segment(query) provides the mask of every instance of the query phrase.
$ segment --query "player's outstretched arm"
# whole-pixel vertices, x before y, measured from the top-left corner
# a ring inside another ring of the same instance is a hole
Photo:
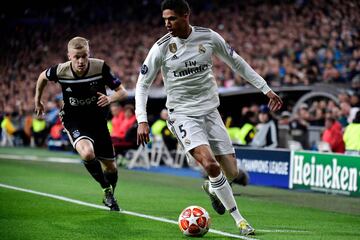
[[[48,80],[45,74],[45,71],[44,71],[39,75],[36,86],[36,90],[34,99],[35,105],[35,112],[37,115],[38,116],[43,115],[45,110],[43,103],[41,101],[42,94],[47,84]]]
[[[146,145],[149,141],[149,126],[147,120],[147,115],[146,108],[148,96],[149,89],[158,72],[160,68],[162,63],[162,59],[160,50],[158,45],[154,44],[150,50],[141,68],[137,82],[135,90],[135,110],[136,118],[138,123],[137,136],[137,144]]]
[[[219,56],[222,60],[236,72],[242,76],[246,80],[254,86],[260,90],[270,99],[268,105],[271,111],[276,111],[281,108],[283,103],[280,97],[275,93],[271,89],[266,82],[241,56],[237,54],[233,48],[231,48],[219,34],[213,31],[212,37],[214,44],[214,51],[215,55]]]

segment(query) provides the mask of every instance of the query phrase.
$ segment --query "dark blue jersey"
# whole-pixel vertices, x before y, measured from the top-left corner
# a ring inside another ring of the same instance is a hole
[[[107,112],[108,108],[99,107],[97,103],[99,95],[96,93],[99,92],[106,94],[106,86],[113,90],[120,86],[121,82],[111,71],[108,65],[103,60],[90,58],[88,67],[84,75],[79,78],[72,69],[70,61],[59,64],[46,70],[46,77],[51,81],[57,82],[61,85],[63,96],[64,105],[63,110],[67,116],[98,116],[99,114],[103,117]]]

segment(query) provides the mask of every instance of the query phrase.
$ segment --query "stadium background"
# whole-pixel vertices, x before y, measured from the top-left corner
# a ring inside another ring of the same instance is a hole
[[[194,0],[189,2],[193,11],[189,21],[194,25],[209,27],[221,34],[236,50],[284,99],[284,108],[274,115],[279,121],[286,110],[296,119],[297,108],[303,106],[298,100],[308,93],[314,93],[314,97],[305,101],[309,112],[313,117],[310,122],[314,130],[313,140],[318,140],[324,127],[325,115],[334,100],[339,111],[331,111],[337,117],[343,117],[341,105],[343,101],[351,103],[352,108],[359,107],[360,67],[360,5],[358,1],[323,0],[305,1],[276,1]],[[35,85],[39,73],[50,66],[67,60],[66,45],[69,39],[77,35],[89,38],[92,57],[104,59],[121,79],[130,94],[129,102],[134,103],[134,90],[140,66],[152,44],[166,33],[159,8],[160,1],[137,0],[133,1],[52,1],[45,4],[38,0],[29,2],[16,1],[11,6],[2,6],[0,13],[0,55],[0,119],[12,114],[32,116]],[[352,230],[358,228],[359,199],[327,195],[315,195],[269,188],[248,187],[239,189],[236,185],[234,191],[240,191],[244,198],[239,198],[246,214],[255,220],[255,227],[267,228],[259,238],[270,239],[315,239],[320,236],[329,239],[357,239],[358,233]],[[164,182],[155,180],[158,175],[144,175],[121,169],[119,192],[128,193],[118,197],[124,209],[174,218],[180,209],[190,203],[206,204],[207,200],[195,186],[201,184],[198,180],[162,177]],[[15,162],[1,157],[1,183],[5,183],[64,195],[98,204],[98,189],[93,186],[81,166],[69,167],[59,163],[28,163],[24,161]],[[34,230],[38,228],[34,224],[48,219],[29,210],[34,207],[32,203],[40,200],[25,196],[19,196],[0,189],[0,209],[3,214],[1,231],[9,239],[26,238],[31,239],[42,239]],[[243,108],[266,103],[266,98],[218,60],[214,58],[214,71],[218,82],[222,105],[220,110],[225,120],[229,115],[234,119],[239,118]],[[152,88],[148,111],[155,120],[166,101],[159,75]],[[178,233],[163,226],[139,223],[140,229],[148,234],[139,235],[138,239],[155,239],[165,233],[160,232],[152,233],[154,226],[164,230],[169,238],[176,239]],[[51,156],[70,157],[64,153],[51,153],[38,150],[17,148],[18,158]],[[48,84],[43,99],[52,107],[61,89],[55,84]],[[229,219],[221,220],[214,216],[215,227],[231,233]],[[273,233],[261,236],[271,229],[275,232],[280,225],[301,231],[277,235]],[[29,221],[21,222],[27,215],[15,211],[19,204],[27,205],[31,216]],[[146,182],[149,189],[157,186],[151,200],[142,200],[144,194],[149,194],[149,190],[141,187]],[[161,193],[170,191],[169,185],[179,190],[185,185],[185,191],[174,192],[174,199]],[[0,147],[1,154],[14,154],[14,149]],[[174,206],[166,211],[158,206],[166,198],[168,206]],[[29,230],[11,231],[17,225],[24,226],[27,222]],[[53,231],[55,239],[58,230],[42,224],[42,228]],[[273,216],[285,209],[286,213],[276,221]],[[61,207],[58,211],[50,209],[56,218],[62,215]],[[69,221],[73,213],[72,209],[63,217]],[[285,216],[299,216],[298,222]],[[86,233],[78,233],[85,239],[90,238]],[[324,114],[316,118],[317,108]],[[76,179],[78,186],[73,184],[71,179]],[[138,188],[142,190],[137,193],[132,192]],[[89,210],[85,215],[93,217]],[[113,223],[112,228],[117,229],[118,225]],[[272,208],[265,208],[269,202]],[[60,231],[67,238],[72,237]],[[61,184],[53,184],[54,179]],[[84,217],[81,211],[78,218]],[[208,203],[205,208],[212,209]],[[20,199],[27,199],[26,204]]]
[[[291,108],[302,93],[313,90],[313,85],[324,84],[334,87],[333,89],[350,88],[354,76],[359,73],[359,3],[355,1],[201,1],[190,1],[192,8],[191,23],[211,28],[220,33],[254,69],[268,81],[275,90],[279,90],[285,100],[285,108]],[[131,91],[135,86],[140,66],[149,49],[156,39],[160,38],[165,32],[159,9],[159,1],[71,1],[51,2],[44,5],[40,1],[24,2],[20,1],[15,5],[2,7],[1,28],[5,34],[1,34],[1,60],[0,64],[1,88],[0,106],[4,110],[13,110],[21,103],[28,112],[33,109],[33,96],[35,84],[38,74],[47,67],[66,60],[66,43],[72,37],[78,35],[85,36],[90,40],[92,56],[104,59],[121,78],[125,87]],[[227,96],[231,95],[241,105],[246,103],[237,97],[250,87],[241,77],[237,76],[226,66],[215,59],[214,69],[221,93]],[[49,84],[49,88],[43,96],[50,101],[60,90],[53,84]],[[222,106],[225,114],[238,114],[228,103],[235,100],[228,98]],[[251,101],[259,103],[266,100],[258,95],[251,96]],[[163,86],[159,76],[154,83],[154,89]],[[159,111],[159,107],[149,112]]]

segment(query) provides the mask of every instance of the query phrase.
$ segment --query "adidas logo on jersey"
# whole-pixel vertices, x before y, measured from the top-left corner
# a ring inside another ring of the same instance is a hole
[[[179,58],[175,55],[173,55],[173,58],[172,56],[171,60],[175,60]]]
[[[67,87],[65,91],[70,92],[72,92],[72,90],[69,86],[68,89]]]

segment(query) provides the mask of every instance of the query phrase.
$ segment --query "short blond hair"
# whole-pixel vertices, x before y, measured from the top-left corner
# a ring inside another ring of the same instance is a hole
[[[68,43],[68,51],[70,51],[70,49],[74,49],[79,50],[85,49],[89,50],[89,41],[86,39],[82,37],[77,37],[79,36],[72,38]]]

